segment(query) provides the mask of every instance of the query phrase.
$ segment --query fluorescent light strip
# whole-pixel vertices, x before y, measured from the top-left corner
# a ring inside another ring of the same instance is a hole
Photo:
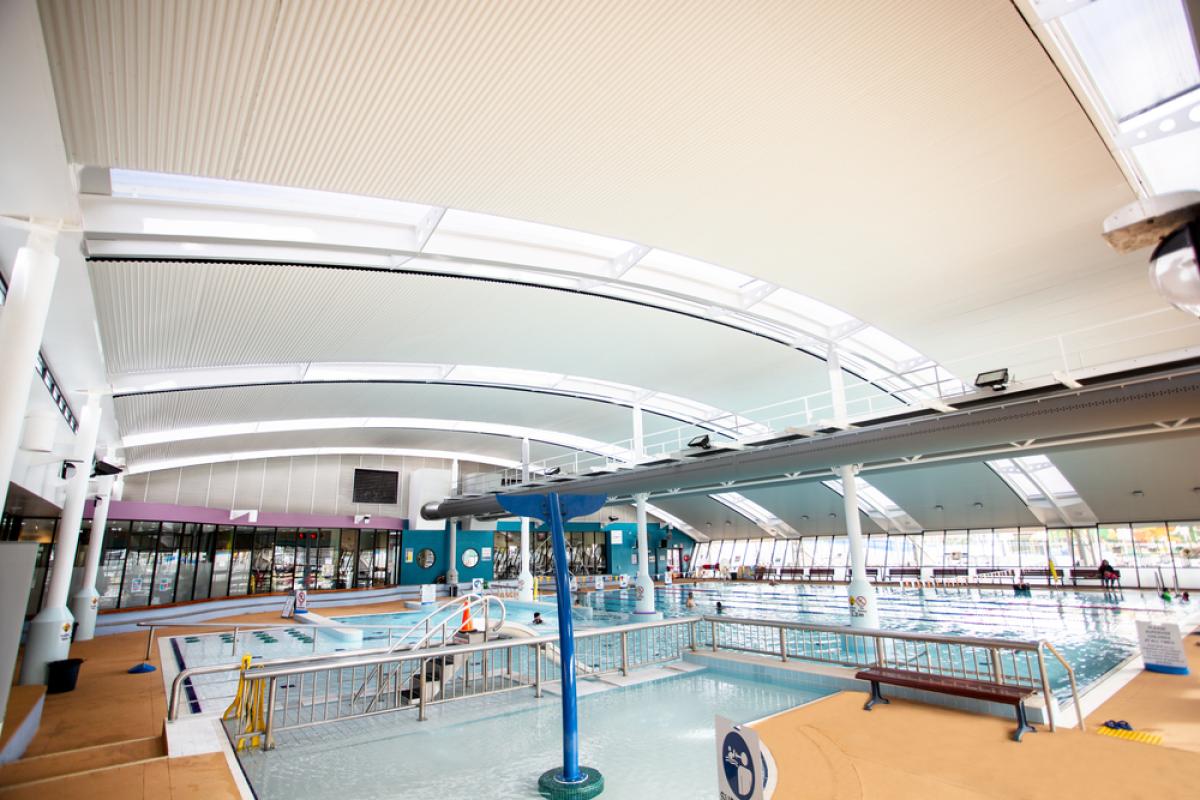
[[[365,447],[319,447],[315,448],[295,448],[245,451],[184,458],[168,459],[138,464],[125,469],[125,474],[129,475],[208,464],[252,460],[311,456],[316,455],[356,455],[389,456],[435,459],[485,464],[505,468],[519,467],[520,462],[472,453],[435,450]]]
[[[888,376],[898,381],[906,403],[914,392],[920,400],[934,397],[946,379],[967,390],[951,373],[888,334],[818,300],[699,259],[622,240],[559,227],[484,214],[285,187],[117,169],[109,170],[112,196],[83,195],[84,223],[90,253],[112,257],[236,257],[237,247],[263,260],[272,246],[285,248],[287,257],[278,260],[304,264],[310,250],[312,263],[345,263],[517,281],[627,299],[708,318],[797,347],[825,352],[835,342],[844,354],[843,365],[870,380]],[[920,383],[904,376],[935,366],[945,375],[941,381]],[[287,224],[267,217],[288,215]],[[421,229],[433,218],[432,230]]]

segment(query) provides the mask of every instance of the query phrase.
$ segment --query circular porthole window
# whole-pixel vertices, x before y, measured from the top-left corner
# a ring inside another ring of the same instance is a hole
[[[424,569],[430,568],[434,565],[436,558],[434,551],[428,548],[424,548],[417,553],[416,560],[418,566]]]
[[[471,568],[477,565],[480,559],[478,551],[474,549],[466,549],[461,556],[462,565],[467,568]]]

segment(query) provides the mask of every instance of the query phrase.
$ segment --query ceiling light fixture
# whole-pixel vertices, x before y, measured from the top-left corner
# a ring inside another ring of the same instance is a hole
[[[706,450],[711,449],[711,436],[708,434],[704,434],[697,436],[688,441],[687,446],[690,448],[698,448]]]

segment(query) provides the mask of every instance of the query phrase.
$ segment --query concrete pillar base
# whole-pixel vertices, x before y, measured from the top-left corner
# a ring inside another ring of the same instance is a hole
[[[851,627],[879,629],[879,623],[876,594],[873,586],[866,577],[852,577],[848,585],[849,602],[851,614]]]
[[[98,612],[99,594],[94,588],[81,590],[72,599],[70,603],[70,611],[78,624],[75,636],[75,641],[87,641],[93,639],[95,634],[95,628]]]
[[[655,589],[654,584],[648,573],[639,573],[635,581],[635,590],[637,601],[634,613],[643,614],[655,613]]]
[[[518,582],[517,587],[518,595],[517,599],[521,602],[533,602],[533,576],[528,572],[522,572],[518,577]]]
[[[65,659],[69,657],[72,630],[74,618],[65,606],[44,608],[30,623],[20,677],[20,684],[25,685],[47,684],[47,665],[51,662]]]

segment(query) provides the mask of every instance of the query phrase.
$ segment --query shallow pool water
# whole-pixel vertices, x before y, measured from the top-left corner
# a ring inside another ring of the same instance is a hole
[[[290,800],[294,798],[472,798],[483,800],[538,797],[536,782],[542,772],[561,764],[561,698],[548,694],[538,701],[525,692],[485,700],[432,706],[429,721],[419,723],[411,712],[299,731],[281,740],[273,752],[246,752],[240,757],[250,780],[261,800]],[[607,780],[603,798],[685,800],[716,795],[714,717],[719,714],[743,723],[820,698],[824,692],[749,681],[710,667],[697,672],[582,696],[579,700],[581,764],[598,768]]]

